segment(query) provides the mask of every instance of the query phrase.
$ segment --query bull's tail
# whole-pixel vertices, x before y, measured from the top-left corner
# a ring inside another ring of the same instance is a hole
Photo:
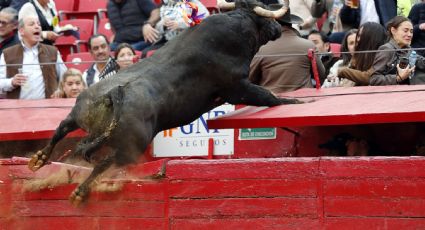
[[[113,114],[112,118],[109,124],[102,133],[98,136],[94,137],[90,136],[80,142],[76,149],[75,154],[80,154],[88,161],[90,161],[91,156],[93,152],[97,150],[110,138],[111,134],[118,124],[123,104],[124,96],[124,86],[118,86],[109,91],[107,94],[100,99],[108,104],[108,106],[112,108]]]

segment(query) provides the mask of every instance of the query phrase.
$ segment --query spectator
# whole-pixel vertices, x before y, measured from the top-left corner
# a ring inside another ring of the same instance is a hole
[[[425,48],[425,3],[418,3],[413,6],[410,12],[408,17],[411,21],[413,25],[413,35],[412,42],[411,46],[414,48]],[[420,55],[425,56],[425,50],[419,50],[417,51]]]
[[[387,42],[388,38],[386,31],[384,27],[378,23],[372,22],[367,22],[362,25],[358,31],[356,39],[355,51],[360,51],[353,54],[349,67],[343,67],[338,70],[338,77],[348,79],[354,82],[356,86],[362,86],[369,85],[369,81],[373,71],[372,67],[376,54],[374,51]],[[365,51],[373,51],[371,52],[363,52]]]
[[[20,43],[17,31],[18,25],[18,12],[14,9],[10,7],[6,7],[8,8],[3,8],[0,12],[0,40],[1,38],[0,45],[0,54],[2,53],[5,48],[12,46],[16,44]]]
[[[196,0],[163,0],[163,4],[160,8],[160,19],[155,27],[159,32],[159,36],[158,41],[155,45],[154,49],[161,47],[165,42],[170,40],[186,29],[199,23],[206,17],[210,15],[207,9],[200,1]]]
[[[337,61],[330,69],[330,73],[322,86],[322,88],[334,87],[343,86],[347,87],[348,86],[354,86],[355,83],[353,81],[346,79],[341,79],[341,81],[338,77],[338,71],[340,68],[349,66],[353,53],[354,55],[355,48],[357,29],[352,29],[347,32],[343,40],[343,42],[341,48],[341,53],[342,59]]]
[[[99,79],[105,79],[110,77],[116,74],[120,69],[124,69],[128,67],[138,61],[139,58],[137,56],[135,51],[132,46],[127,43],[123,43],[119,44],[115,52],[115,58],[110,58],[107,63],[106,65],[100,73],[99,75]]]
[[[83,78],[87,86],[89,87],[93,84],[98,82],[100,80],[99,75],[104,69],[107,64],[111,60],[110,53],[110,48],[108,40],[105,35],[101,34],[96,34],[91,36],[88,41],[88,45],[89,51],[93,58],[95,62],[83,73]]]
[[[52,45],[59,36],[53,29],[58,26],[58,15],[55,4],[54,0],[30,0],[29,2],[25,3],[22,7],[19,12],[19,19],[27,15],[37,15],[39,19],[41,25],[42,31],[42,35],[43,43],[47,44]]]
[[[159,15],[159,11],[151,0],[109,0],[107,6],[108,16],[111,24],[111,28],[115,35],[114,40],[111,45],[111,48],[114,52],[119,43],[128,43],[132,45],[134,49],[142,51],[153,43],[158,41],[159,37],[159,32],[155,29],[155,25],[160,18]]]
[[[325,76],[329,75],[330,68],[339,60],[339,58],[334,56],[330,51],[330,43],[328,37],[322,33],[315,30],[314,30],[310,32],[308,36],[308,40],[312,41],[315,45],[315,50],[320,54],[320,58],[325,68],[326,73]]]
[[[295,26],[293,27],[298,29],[302,37],[303,36],[307,36],[312,29],[317,30],[316,22],[316,18],[313,17],[310,9],[312,4],[316,1],[314,0],[291,0],[289,6],[291,10],[292,14],[298,16],[303,19],[303,23],[299,25],[292,25]]]
[[[357,28],[366,22],[375,22],[384,25],[391,19],[397,15],[397,0],[355,0],[359,2],[359,6],[353,6],[353,0],[345,0],[344,6],[342,8],[340,12],[340,17],[343,24],[351,25],[353,28]]]
[[[13,0],[0,0],[0,10],[4,9],[5,8],[9,7],[12,1]]]
[[[397,15],[402,16],[408,17],[406,16],[408,16],[410,11],[411,11],[412,6],[414,3],[414,1],[412,0],[397,0]]]
[[[76,98],[86,87],[84,80],[83,82],[82,73],[77,69],[71,68],[66,71],[62,77],[62,79],[59,84],[58,94],[54,94],[53,98]]]
[[[324,33],[329,36],[330,42],[335,43],[340,43],[341,45],[343,39],[345,35],[345,32],[351,29],[356,28],[351,24],[343,24],[340,19],[339,14],[345,0],[317,0],[312,3],[311,8],[312,15],[316,18],[321,18],[326,12],[327,18],[323,23],[320,31]]]
[[[388,22],[387,27],[387,31],[390,35],[390,41],[380,47],[379,51],[376,55],[373,65],[374,72],[370,80],[370,85],[385,85],[406,84],[410,84],[409,77],[412,72],[416,68],[415,74],[420,70],[425,70],[425,61],[422,56],[418,56],[418,59],[414,66],[408,66],[404,68],[400,68],[400,59],[403,57],[408,57],[410,52],[409,50],[413,34],[413,26],[408,18],[401,16],[397,16]],[[414,76],[415,79],[418,76]]]
[[[17,44],[4,50],[0,58],[0,88],[7,93],[7,98],[26,99],[38,99],[49,98],[57,88],[58,84],[58,80],[66,70],[66,66],[63,63],[61,56],[56,47],[39,43],[41,36],[41,27],[37,17],[33,15],[29,15],[19,20],[19,32],[22,40],[22,44]],[[8,64],[23,64],[16,66],[11,66]],[[54,64],[43,64],[45,63],[56,63]],[[22,73],[19,73],[21,69]]]
[[[11,7],[15,9],[19,12],[23,5],[29,1],[30,0],[12,0],[10,4],[10,8]]]
[[[121,43],[117,48],[115,52],[115,59],[117,62],[119,66],[119,69],[124,69],[138,61],[138,56],[137,56],[135,51],[132,46],[127,43]]]
[[[306,39],[301,38],[296,29],[292,28],[292,24],[297,24],[302,23],[302,19],[294,15],[291,15],[289,9],[287,13],[277,20],[282,26],[282,36],[275,41],[271,41],[261,47],[259,51],[252,61],[250,68],[249,78],[251,82],[262,86],[274,93],[279,93],[291,91],[301,88],[308,87],[312,87],[312,65],[307,55],[288,55],[302,53],[306,54],[309,49],[314,49],[314,44]],[[322,80],[326,77],[324,67],[319,59],[317,65]],[[273,10],[280,9],[282,5],[278,4],[273,4],[269,6]]]

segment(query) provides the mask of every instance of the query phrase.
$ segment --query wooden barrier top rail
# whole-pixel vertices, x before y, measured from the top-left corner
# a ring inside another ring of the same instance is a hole
[[[292,127],[315,126],[346,125],[364,124],[387,123],[421,122],[425,121],[425,85],[405,86],[396,85],[398,86],[374,86],[343,88],[342,87],[323,89],[301,89],[293,92],[281,94],[282,97],[294,97],[306,101],[311,101],[313,102],[302,104],[277,106],[273,108],[248,106],[236,111],[208,121],[208,127],[212,129],[229,128],[250,128],[273,127]]]

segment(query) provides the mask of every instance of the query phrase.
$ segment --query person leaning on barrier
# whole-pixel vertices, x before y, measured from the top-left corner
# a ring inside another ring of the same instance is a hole
[[[8,7],[7,8],[3,8],[0,12],[0,54],[2,53],[5,48],[12,46],[16,44],[20,43],[17,31],[18,25],[18,13],[14,8]]]
[[[22,41],[21,43],[10,47],[4,50],[0,58],[0,89],[5,92],[7,98],[16,99],[40,99],[49,98],[57,88],[59,79],[67,69],[62,60],[59,52],[56,47],[40,43],[41,35],[41,27],[37,16],[33,15],[29,15],[19,20],[19,31]]]
[[[294,15],[290,15],[290,9],[286,14],[277,20],[282,26],[282,36],[275,41],[271,41],[261,47],[259,51],[254,57],[250,66],[249,80],[253,83],[262,86],[274,93],[279,93],[297,90],[298,88],[312,87],[312,67],[311,62],[307,55],[307,51],[315,47],[311,41],[301,38],[297,30],[293,29],[291,24],[297,24],[302,23],[302,19]],[[318,58],[317,66],[319,70],[320,78],[324,80],[326,76],[324,66]],[[280,9],[282,5],[276,4],[271,4],[270,7],[273,10]]]
[[[424,74],[425,66],[425,60],[423,56],[417,55],[417,61],[415,62],[415,66],[407,65],[404,69],[400,64],[400,60],[403,58],[408,58],[411,52],[410,46],[413,34],[413,26],[408,18],[401,16],[397,16],[388,22],[387,27],[387,31],[390,36],[390,41],[380,47],[378,53],[376,54],[373,66],[374,71],[370,80],[370,85],[385,85],[408,84],[425,84],[425,78]],[[412,81],[408,78],[413,73]]]

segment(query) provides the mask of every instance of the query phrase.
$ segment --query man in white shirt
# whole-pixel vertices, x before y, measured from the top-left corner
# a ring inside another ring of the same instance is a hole
[[[110,57],[110,48],[108,40],[105,35],[101,34],[96,34],[91,37],[88,41],[88,47],[90,52],[92,56],[95,61],[83,74],[83,78],[87,86],[91,86],[93,84],[98,82],[100,73],[103,71]]]
[[[19,20],[19,33],[21,37],[21,43],[8,48],[4,50],[0,58],[0,89],[5,92],[7,98],[16,99],[40,99],[49,98],[57,89],[60,78],[67,69],[63,62],[60,54],[56,47],[39,43],[41,36],[41,30],[40,23],[36,15],[29,15]]]

